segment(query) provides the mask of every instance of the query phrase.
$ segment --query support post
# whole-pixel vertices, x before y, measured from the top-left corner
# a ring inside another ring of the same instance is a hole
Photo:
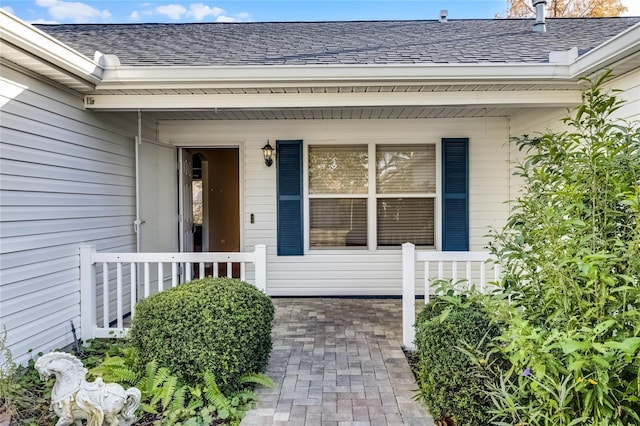
[[[411,243],[404,243],[402,246],[402,310],[403,332],[403,346],[407,349],[414,350],[415,330],[414,326],[415,320],[415,246]]]
[[[261,244],[256,245],[254,250],[255,256],[255,286],[259,289],[266,293],[267,293],[266,266],[266,245]]]
[[[85,346],[88,340],[94,338],[94,329],[96,325],[96,298],[95,265],[92,260],[92,254],[95,253],[95,246],[91,245],[84,245],[79,248],[80,262],[80,314],[81,318],[80,325],[80,334]]]

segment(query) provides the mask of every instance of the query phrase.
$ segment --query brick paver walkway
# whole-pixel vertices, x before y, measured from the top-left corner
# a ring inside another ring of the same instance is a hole
[[[242,426],[267,425],[327,425],[408,425],[433,426],[434,424],[425,407],[412,399],[417,387],[401,347],[401,301],[394,299],[280,298],[274,300],[276,311],[273,335],[273,349],[266,373],[276,381],[276,389],[259,389],[260,401],[256,409],[250,411],[242,422]]]

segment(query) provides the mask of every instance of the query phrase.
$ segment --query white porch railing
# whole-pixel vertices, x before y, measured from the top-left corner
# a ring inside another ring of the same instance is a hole
[[[218,276],[219,265],[226,265],[226,276],[232,277],[233,265],[239,263],[240,280],[246,280],[246,264],[254,264],[254,276],[253,285],[266,293],[266,245],[256,245],[254,252],[215,253],[211,252],[173,253],[97,253],[94,246],[80,246],[81,322],[81,337],[86,343],[87,339],[106,337],[124,337],[129,330],[125,325],[125,319],[133,317],[135,303],[149,295],[191,280],[204,277],[207,267],[211,267],[212,276]],[[101,302],[101,325],[97,325]]]
[[[427,251],[416,251],[414,245],[406,242],[402,247],[402,272],[403,346],[408,349],[414,349],[415,331],[414,325],[416,318],[416,267],[424,268],[422,278],[419,283],[423,291],[425,304],[429,303],[431,281],[435,279],[452,279],[454,284],[463,279],[468,285],[475,284],[477,291],[485,292],[492,286],[489,282],[497,282],[500,276],[500,272],[497,265],[487,262],[491,255],[487,252],[449,252]]]

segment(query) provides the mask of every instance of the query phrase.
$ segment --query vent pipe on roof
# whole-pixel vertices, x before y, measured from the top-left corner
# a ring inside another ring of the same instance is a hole
[[[547,0],[532,0],[532,4],[536,10],[536,21],[533,27],[533,31],[542,33],[546,32],[545,15],[545,8],[547,4]]]
[[[448,11],[446,10],[442,10],[440,11],[439,20],[441,22],[448,22]]]

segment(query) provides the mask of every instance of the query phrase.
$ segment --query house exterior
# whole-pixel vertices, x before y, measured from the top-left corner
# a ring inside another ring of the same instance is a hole
[[[92,243],[101,252],[251,251],[258,243],[267,245],[267,293],[276,296],[352,296],[399,295],[401,290],[401,243],[409,241],[426,250],[479,251],[486,246],[488,229],[504,225],[519,184],[511,174],[519,154],[508,142],[511,137],[561,126],[560,118],[580,101],[584,83],[578,80],[611,68],[615,78],[610,82],[628,102],[619,116],[640,120],[640,18],[548,19],[546,32],[532,32],[533,20],[479,20],[213,24],[29,25],[0,9],[1,66],[0,167],[0,318],[16,360],[23,363],[30,354],[71,343],[70,320],[79,323],[79,246]],[[268,144],[275,148],[274,165],[267,166],[261,149]]]

